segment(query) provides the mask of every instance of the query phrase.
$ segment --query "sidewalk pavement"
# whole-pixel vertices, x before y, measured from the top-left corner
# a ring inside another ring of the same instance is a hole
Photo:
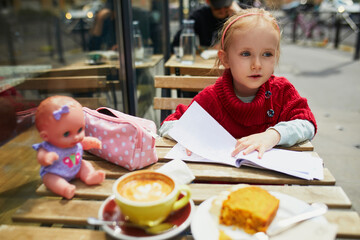
[[[322,48],[300,46],[292,44],[282,43],[281,49],[280,62],[275,72],[276,76],[283,76],[293,83],[301,95],[307,98],[309,105],[313,112],[316,118],[318,126],[318,131],[312,142],[316,151],[324,161],[325,167],[329,169],[336,179],[336,185],[341,186],[352,202],[352,208],[360,213],[360,95],[360,61],[353,61],[353,53],[339,50]]]

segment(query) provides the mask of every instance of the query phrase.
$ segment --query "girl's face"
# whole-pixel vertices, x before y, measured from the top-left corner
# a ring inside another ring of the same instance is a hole
[[[273,28],[269,22],[263,21],[255,27],[244,30],[235,30],[232,35],[230,40],[230,44],[226,52],[220,49],[219,57],[225,68],[230,68],[233,77],[235,93],[242,97],[255,96],[260,86],[266,82],[274,71],[277,60],[279,38],[279,34],[276,29]]]
[[[45,127],[40,133],[41,137],[46,141],[49,142],[55,146],[62,148],[67,148],[75,146],[78,143],[82,141],[85,135],[84,130],[85,122],[83,113],[81,108],[70,108],[70,112],[62,115],[59,120],[51,119],[52,122]]]

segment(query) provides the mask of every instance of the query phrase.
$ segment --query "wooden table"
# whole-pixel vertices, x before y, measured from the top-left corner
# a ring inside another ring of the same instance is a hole
[[[9,89],[17,86],[24,82],[27,78],[36,76],[39,71],[42,71],[50,69],[52,67],[49,65],[24,65],[22,66],[0,66],[0,93]]]
[[[182,64],[179,60],[177,60],[175,55],[172,55],[168,61],[166,62],[164,66],[170,69],[170,74],[181,75],[203,76],[217,76],[221,75],[223,70],[217,71],[218,70],[213,71],[215,63],[215,59],[207,59],[209,60],[204,59],[198,55],[196,55],[194,63],[190,65],[186,64]]]
[[[129,171],[92,155],[84,154],[84,159],[88,160],[98,169],[103,169],[106,173],[107,178],[101,185],[93,186],[87,186],[78,180],[72,182],[77,186],[75,198],[71,200],[65,200],[52,194],[41,184],[36,191],[41,196],[37,198],[31,198],[21,205],[12,216],[13,221],[20,224],[6,225],[0,225],[0,239],[104,239],[108,239],[107,233],[95,228],[89,228],[86,221],[88,217],[97,216],[98,210],[104,199],[112,194],[112,185],[117,178],[129,172]],[[228,188],[233,183],[245,183],[258,185],[267,190],[275,191],[295,197],[308,203],[322,202],[328,205],[329,209],[325,216],[328,221],[338,225],[337,238],[353,238],[360,239],[360,219],[358,213],[351,209],[351,202],[341,187],[335,185],[336,181],[330,170],[325,167],[324,171],[325,175],[323,180],[305,180],[270,171],[244,167],[238,168],[214,164],[186,163],[197,179],[189,185],[192,191],[192,198],[196,205]],[[21,155],[23,159],[14,159],[14,161],[36,162],[36,152],[29,147],[40,140],[34,128],[30,129],[0,148],[0,157],[16,155],[22,142],[22,151]],[[157,139],[156,143],[159,162],[146,168],[155,170],[164,165],[168,160],[163,157],[175,143],[166,139]],[[296,146],[296,150],[313,150],[311,143],[307,143]],[[173,239],[192,239],[191,236],[180,235]],[[34,171],[39,171],[36,167]]]
[[[116,74],[114,71],[120,70],[119,60],[107,60],[102,64],[94,65],[90,65],[85,62],[85,59],[82,59],[63,67],[59,68],[52,69],[42,72],[41,77],[54,77],[77,76],[89,76],[93,75],[100,76]],[[144,62],[135,66],[137,69],[153,67],[159,63],[162,60],[163,56],[157,54],[152,56],[150,61]]]

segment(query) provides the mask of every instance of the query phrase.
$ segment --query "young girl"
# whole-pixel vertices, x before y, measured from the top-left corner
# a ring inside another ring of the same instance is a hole
[[[289,146],[313,138],[316,131],[316,122],[305,98],[302,98],[292,84],[284,77],[273,76],[274,68],[278,62],[280,51],[280,30],[275,18],[268,12],[262,9],[246,9],[228,19],[221,32],[221,48],[218,52],[217,66],[221,64],[226,68],[223,74],[214,85],[209,86],[192,99],[197,102],[234,137],[238,140],[232,155],[236,155],[242,150],[244,155],[257,150],[260,159],[265,152],[277,145]],[[184,105],[179,105],[174,113],[167,117],[159,130],[161,136],[166,136],[173,125],[188,108]]]
[[[35,118],[35,123],[40,135],[44,142],[38,144],[34,144],[33,148],[38,151],[37,156],[37,160],[41,165],[40,174],[46,187],[53,192],[70,200],[75,195],[75,186],[68,182],[75,178],[79,178],[88,185],[100,184],[105,179],[105,173],[102,171],[95,171],[92,165],[88,162],[82,159],[83,149],[97,148],[101,149],[101,143],[98,139],[91,137],[85,137],[84,131],[85,121],[82,106],[71,97],[61,96],[53,96],[42,101],[37,110]]]

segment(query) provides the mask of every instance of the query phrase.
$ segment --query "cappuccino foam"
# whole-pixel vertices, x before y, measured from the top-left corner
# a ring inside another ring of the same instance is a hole
[[[173,191],[173,187],[166,182],[161,180],[155,179],[134,179],[127,182],[121,186],[120,185],[118,190],[121,196],[130,200],[140,202],[150,202],[159,200],[164,198]]]

